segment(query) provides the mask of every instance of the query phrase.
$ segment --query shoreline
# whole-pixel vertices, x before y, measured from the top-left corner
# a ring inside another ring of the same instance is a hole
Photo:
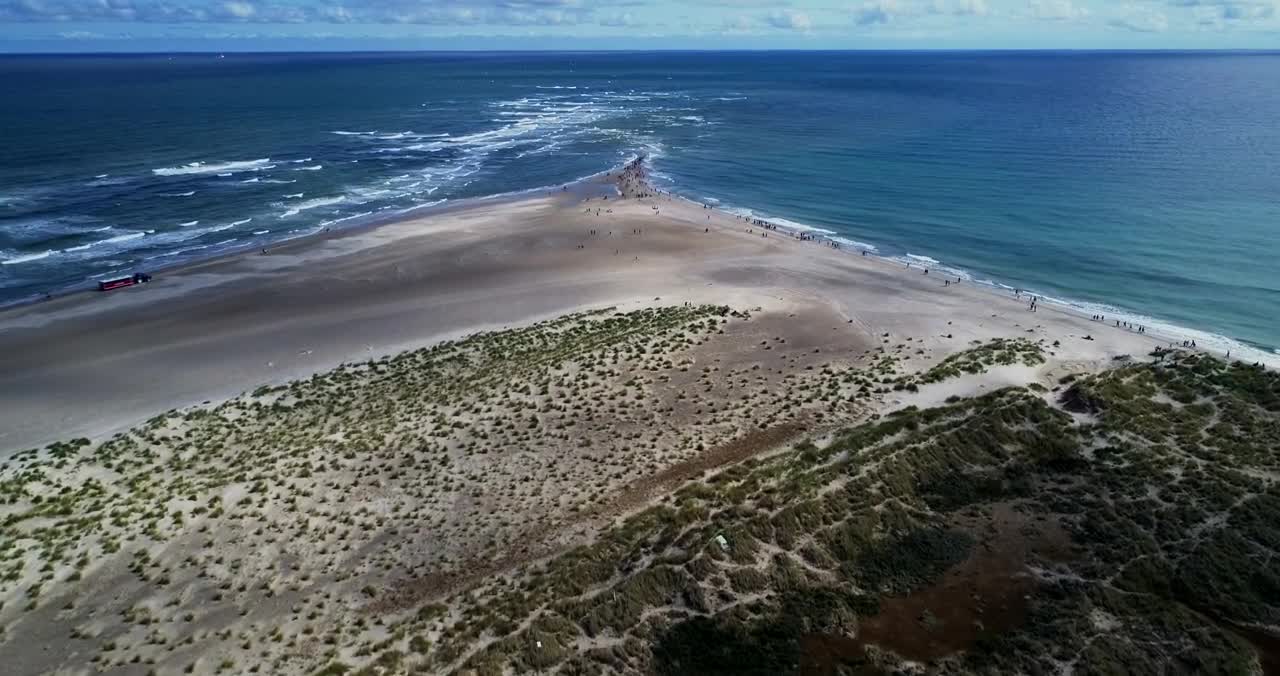
[[[924,340],[919,359],[928,360],[961,347],[961,341],[1033,335],[1073,356],[1066,361],[1088,369],[1104,367],[1120,354],[1142,359],[1169,340],[1096,325],[1080,313],[1047,304],[1030,314],[1022,301],[975,284],[950,285],[876,256],[863,257],[777,233],[753,233],[740,218],[664,192],[618,200],[611,170],[574,184],[517,198],[480,200],[373,227],[349,228],[287,242],[263,254],[241,253],[182,267],[146,285],[103,294],[83,293],[0,311],[0,449],[6,453],[76,436],[103,438],[166,410],[224,400],[263,385],[304,379],[339,366],[418,348],[479,331],[515,326],[588,309],[653,307],[678,302],[723,304],[743,308],[823,307],[844,318],[830,327],[866,338],[892,334]]]
[[[1142,334],[1167,344],[1166,349],[1191,349],[1245,363],[1256,363],[1271,369],[1280,369],[1280,352],[1211,331],[1176,325],[1168,321],[1105,303],[1095,303],[1051,296],[1021,288],[1022,297],[1032,296],[1038,299],[1037,303],[1090,321],[1095,312],[1134,326],[1141,325],[1145,327]],[[853,255],[854,250],[866,252],[866,257],[895,265],[910,263],[917,269],[925,269],[930,262],[934,269],[960,274],[963,282],[1006,299],[1016,288],[995,280],[975,278],[971,272],[950,266],[930,257],[911,254],[889,255],[881,253],[876,245],[864,242],[856,242],[827,229],[803,224],[783,217],[758,217],[751,208],[725,205],[719,198],[706,197],[714,202],[701,202],[695,198],[675,191],[654,187],[658,193],[682,200],[693,206],[709,208],[745,221],[757,220],[768,223],[777,231],[782,232],[799,241],[804,234],[814,241],[840,244],[839,251]],[[1100,327],[1122,329],[1126,327],[1099,321]],[[1196,347],[1183,346],[1182,341],[1196,341]]]
[[[121,271],[119,277],[140,272],[156,275],[179,273],[200,267],[204,265],[242,256],[250,256],[260,249],[270,252],[287,247],[304,245],[357,232],[449,213],[454,210],[465,209],[489,203],[500,204],[506,201],[515,201],[554,189],[560,185],[586,187],[615,170],[602,171],[553,186],[545,186],[453,200],[445,198],[436,202],[398,211],[391,215],[379,217],[377,213],[339,220],[354,220],[351,224],[336,228],[324,227],[317,231],[272,241],[265,246],[249,245],[234,247],[201,257],[176,261],[172,264],[148,267],[140,266],[130,271]],[[94,279],[89,278],[41,296],[15,299],[11,301],[0,301],[0,323],[9,311],[80,295],[97,293]]]
[[[952,267],[938,260],[909,253],[891,255],[882,253],[875,244],[853,241],[825,228],[806,225],[781,216],[759,217],[752,208],[727,205],[717,198],[708,196],[705,203],[676,189],[656,187],[650,176],[670,177],[646,170],[653,165],[644,154],[637,154],[623,164],[560,184],[537,187],[424,205],[383,216],[371,214],[350,224],[273,241],[265,246],[247,245],[166,266],[144,267],[120,272],[121,276],[138,271],[156,275],[181,274],[223,261],[253,255],[261,248],[267,253],[287,250],[353,234],[491,204],[498,205],[515,202],[541,194],[577,193],[601,184],[602,180],[633,166],[641,166],[643,188],[656,194],[682,200],[691,206],[706,207],[737,218],[767,222],[778,231],[797,239],[803,234],[822,242],[833,242],[867,252],[867,256],[896,265],[909,263],[922,269],[927,266],[958,275],[965,283],[986,289],[998,296],[1006,296],[1016,288],[993,279],[977,279],[970,271]],[[1188,327],[1103,302],[1080,301],[1047,295],[1023,288],[1022,294],[1036,296],[1044,305],[1088,319],[1093,314],[1101,314],[1135,325],[1145,325],[1149,336],[1160,339],[1169,347],[1181,348],[1183,341],[1196,341],[1196,349],[1219,356],[1280,369],[1280,349],[1257,345],[1210,330]],[[8,314],[21,309],[99,293],[93,286],[93,280],[85,280],[70,288],[41,297],[20,299],[0,304],[0,331]],[[618,190],[614,180],[604,182]]]
[[[1259,345],[1210,330],[1181,326],[1166,320],[1116,306],[1106,302],[1082,301],[1052,296],[1025,288],[1020,290],[1023,297],[1035,296],[1039,303],[1088,320],[1095,313],[1133,325],[1146,326],[1145,335],[1161,340],[1167,344],[1166,348],[1191,349],[1245,363],[1258,363],[1270,369],[1280,369],[1280,348]],[[810,226],[779,216],[757,216],[752,208],[727,206],[719,199],[711,196],[704,198],[715,201],[705,203],[692,196],[659,189],[663,193],[683,200],[695,206],[703,206],[747,220],[753,219],[769,223],[777,230],[797,239],[803,234],[817,241],[839,243],[842,251],[852,254],[853,250],[866,251],[867,257],[903,267],[909,262],[917,269],[929,268],[960,274],[964,283],[986,290],[999,297],[1007,297],[1017,289],[995,279],[977,279],[971,271],[953,267],[930,257],[907,253],[892,255],[881,253],[878,246],[870,243],[853,241],[825,228]],[[1197,341],[1195,347],[1181,345],[1185,341]],[[1125,328],[1109,324],[1106,328]]]

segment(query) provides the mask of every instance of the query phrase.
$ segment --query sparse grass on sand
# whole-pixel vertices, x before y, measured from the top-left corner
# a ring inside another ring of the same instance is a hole
[[[908,659],[942,673],[1052,671],[1072,666],[1104,671],[1250,671],[1258,662],[1245,632],[1280,626],[1274,556],[1280,545],[1280,383],[1274,373],[1180,353],[1036,388],[1008,388],[932,409],[875,414],[886,397],[1001,366],[1044,364],[1043,346],[1021,339],[980,342],[919,373],[903,372],[904,345],[850,354],[814,348],[787,332],[789,320],[717,306],[679,306],[627,312],[591,311],[356,364],[217,404],[167,413],[101,443],[79,439],[19,454],[0,464],[0,653],[40,671],[82,666],[133,673],[527,673],[767,673],[901,667]],[[66,646],[53,655],[27,650],[43,640]]]

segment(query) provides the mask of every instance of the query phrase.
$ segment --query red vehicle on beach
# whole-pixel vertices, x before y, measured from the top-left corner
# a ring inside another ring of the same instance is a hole
[[[108,291],[120,288],[132,286],[149,282],[153,278],[148,274],[138,272],[129,277],[125,277],[108,280],[98,281],[98,291]]]

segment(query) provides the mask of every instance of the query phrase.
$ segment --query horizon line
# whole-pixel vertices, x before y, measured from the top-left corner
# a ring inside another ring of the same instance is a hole
[[[156,55],[221,55],[230,53],[240,55],[289,54],[510,54],[653,53],[842,53],[1016,53],[1041,54],[1064,53],[1117,53],[1150,54],[1171,53],[1240,54],[1280,54],[1280,48],[1071,48],[942,48],[799,48],[777,47],[773,48],[599,48],[564,49],[536,48],[514,49],[470,48],[435,49],[272,49],[268,48],[242,49],[142,50],[138,51],[116,50],[88,51],[8,51],[0,48],[0,57],[15,56],[133,56]]]

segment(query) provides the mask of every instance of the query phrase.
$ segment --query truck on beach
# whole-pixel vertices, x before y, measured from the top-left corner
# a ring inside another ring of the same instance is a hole
[[[98,284],[98,290],[103,292],[146,283],[152,280],[151,275],[139,272],[131,276],[99,281]]]

